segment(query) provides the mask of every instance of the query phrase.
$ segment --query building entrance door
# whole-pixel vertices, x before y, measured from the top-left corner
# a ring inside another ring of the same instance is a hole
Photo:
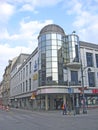
[[[54,103],[55,107],[56,110],[60,110],[62,106],[63,102],[63,98],[56,98],[58,99],[54,99]]]

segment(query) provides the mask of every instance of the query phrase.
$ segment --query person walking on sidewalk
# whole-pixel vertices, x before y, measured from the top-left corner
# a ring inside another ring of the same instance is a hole
[[[66,104],[64,103],[62,107],[63,113],[63,115],[66,115]]]

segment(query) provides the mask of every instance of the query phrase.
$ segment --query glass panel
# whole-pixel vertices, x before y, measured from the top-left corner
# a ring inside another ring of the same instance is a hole
[[[45,53],[45,47],[42,47],[41,49],[41,53]]]
[[[46,40],[49,39],[51,39],[51,34],[46,34]]]
[[[89,87],[95,87],[95,73],[93,72],[88,72],[88,75]]]
[[[57,58],[57,50],[52,50],[52,56],[56,56]]]
[[[57,62],[52,62],[52,66],[53,68],[57,68],[58,65]]]
[[[73,37],[76,39],[74,39],[77,43],[78,39],[77,41],[78,37],[77,36]]]
[[[51,69],[46,69],[46,73],[51,73]]]
[[[46,35],[42,35],[41,37],[41,41],[45,41],[46,39]]]
[[[55,50],[53,49],[57,50],[57,46],[52,46],[52,50]]]
[[[57,48],[58,50],[61,49],[61,46],[58,46]]]
[[[68,41],[71,41],[71,36],[69,34],[68,39]]]
[[[46,79],[46,81],[48,85],[52,83],[52,76],[48,76]]]
[[[53,47],[50,46],[46,46],[46,50],[49,50]]]
[[[57,34],[57,39],[60,40],[61,40],[61,35],[59,34]]]
[[[52,73],[46,73],[46,77],[51,77],[52,75]]]
[[[87,66],[92,67],[93,67],[93,54],[88,52],[86,52],[87,65]]]
[[[78,72],[76,71],[71,71],[71,84],[73,85],[78,84]]]
[[[94,55],[96,56],[96,66],[98,69],[98,54]]]
[[[74,35],[71,36],[72,40],[73,42],[74,40]]]
[[[50,39],[56,39],[56,34],[52,34],[52,38]]]
[[[58,42],[58,46],[61,46],[62,45],[62,41],[58,41],[60,40],[56,41]]]
[[[57,46],[57,41],[56,40],[52,40],[52,46]]]
[[[51,40],[47,40],[49,41],[46,41],[46,46],[50,46],[51,44]]]
[[[54,80],[58,80],[58,74],[56,73],[52,73],[52,79]]]
[[[41,64],[39,64],[39,70],[41,70]]]
[[[52,68],[52,72],[55,73],[53,72],[57,73],[58,71],[58,69],[56,68]]]
[[[57,61],[57,57],[52,57],[52,61]]]
[[[52,61],[52,58],[51,57],[47,57],[46,60],[46,62]]]
[[[73,49],[74,47],[75,49],[75,42],[70,43],[73,45],[71,45]]]
[[[52,67],[52,63],[50,62],[46,62],[46,68],[51,68]]]
[[[52,51],[50,50],[48,51],[46,51],[46,57],[51,57],[52,55]]]
[[[46,45],[46,42],[44,41],[40,44],[42,44],[42,47]]]

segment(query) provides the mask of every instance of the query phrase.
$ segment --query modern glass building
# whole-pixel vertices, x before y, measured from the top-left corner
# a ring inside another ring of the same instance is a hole
[[[62,28],[57,25],[52,25],[54,24],[46,26],[40,31],[40,33],[38,39],[38,53],[39,57],[38,59],[39,73],[38,71],[39,75],[39,86],[54,85],[60,85],[64,83],[63,76],[63,65],[62,48],[62,44],[64,40],[63,38],[65,35],[65,34]]]
[[[86,104],[87,105],[93,105],[93,103],[90,104],[90,98],[94,98],[95,105],[98,105],[98,80],[97,82],[98,74],[98,45],[93,44],[79,41],[79,38],[74,31],[69,35],[65,34],[64,29],[59,26],[54,24],[50,24],[42,28],[39,34],[38,39],[38,46],[32,54],[22,63],[20,61],[20,66],[18,60],[17,62],[19,67],[16,72],[17,64],[15,64],[11,73],[11,82],[10,91],[11,95],[10,97],[11,105],[14,107],[18,106],[17,107],[29,109],[41,109],[48,110],[61,109],[62,104],[65,102],[71,108],[69,109],[73,109],[76,107],[81,107],[82,105],[83,93],[85,94]],[[88,72],[88,70],[89,69],[92,71]]]

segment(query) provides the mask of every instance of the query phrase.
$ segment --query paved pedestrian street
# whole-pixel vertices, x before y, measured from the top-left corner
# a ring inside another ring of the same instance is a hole
[[[50,111],[46,112],[42,111],[32,111],[17,109],[12,109],[8,111],[2,110],[0,110],[0,130],[98,130],[98,109],[88,110],[88,112],[87,114],[73,115],[62,115],[62,111]]]

